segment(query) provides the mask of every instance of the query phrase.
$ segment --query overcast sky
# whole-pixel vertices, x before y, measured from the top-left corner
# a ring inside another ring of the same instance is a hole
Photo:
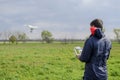
[[[21,31],[26,33],[29,37],[34,39],[39,38],[40,38],[40,35],[41,31],[46,30],[50,31],[53,34],[54,38],[75,38],[82,39],[87,37],[90,33],[89,29],[90,25],[89,25],[92,20],[96,18],[99,18],[103,20],[104,24],[104,26],[106,30],[105,34],[110,38],[114,38],[115,36],[113,32],[113,29],[116,28],[120,28],[120,0],[0,0],[0,32],[9,31]],[[35,29],[31,34],[29,29],[30,28],[23,26],[27,24],[28,24],[32,25],[40,27],[37,29]]]

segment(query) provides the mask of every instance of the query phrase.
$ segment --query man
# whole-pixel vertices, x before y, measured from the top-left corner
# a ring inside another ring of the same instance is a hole
[[[98,19],[93,20],[90,24],[91,28],[90,26],[91,33],[90,37],[87,39],[84,45],[83,50],[81,54],[82,55],[77,55],[77,57],[80,61],[85,62],[85,70],[83,80],[107,80],[107,68],[106,64],[107,60],[109,57],[110,52],[111,48],[111,44],[110,40],[108,40],[105,36],[103,32],[103,24],[102,20]]]

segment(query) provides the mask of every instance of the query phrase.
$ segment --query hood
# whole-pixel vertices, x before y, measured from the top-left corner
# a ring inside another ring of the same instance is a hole
[[[95,31],[94,35],[92,36],[98,37],[96,38],[100,39],[105,36],[103,32],[100,28],[97,28]]]

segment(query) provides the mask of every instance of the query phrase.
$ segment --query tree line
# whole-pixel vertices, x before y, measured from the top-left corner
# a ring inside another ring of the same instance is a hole
[[[3,40],[5,44],[8,40],[9,42],[10,43],[18,43],[18,41],[25,42],[29,40],[29,38],[26,33],[22,32],[2,32],[4,33],[0,33],[0,37],[2,38],[2,42]],[[52,33],[46,30],[42,31],[41,34],[42,42],[50,43],[55,39],[51,36],[53,36]]]
[[[29,40],[29,38],[26,33],[22,32],[2,32],[4,33],[0,33],[0,36],[4,42],[5,44],[8,40],[10,43],[18,43],[18,41],[20,41],[25,42]],[[42,40],[40,40],[44,43],[52,43],[54,40],[53,36],[51,32],[47,30],[44,30],[41,32],[41,36]],[[120,43],[120,29],[114,29],[113,31],[115,34],[115,40]],[[66,40],[68,39],[65,39],[61,40],[63,43],[66,43],[70,41],[73,42],[74,40],[75,39]],[[59,41],[60,41],[60,40],[56,40]]]

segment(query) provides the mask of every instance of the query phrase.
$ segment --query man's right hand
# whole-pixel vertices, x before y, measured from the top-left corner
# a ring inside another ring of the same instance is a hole
[[[80,54],[76,54],[76,58],[79,59],[80,58]]]

